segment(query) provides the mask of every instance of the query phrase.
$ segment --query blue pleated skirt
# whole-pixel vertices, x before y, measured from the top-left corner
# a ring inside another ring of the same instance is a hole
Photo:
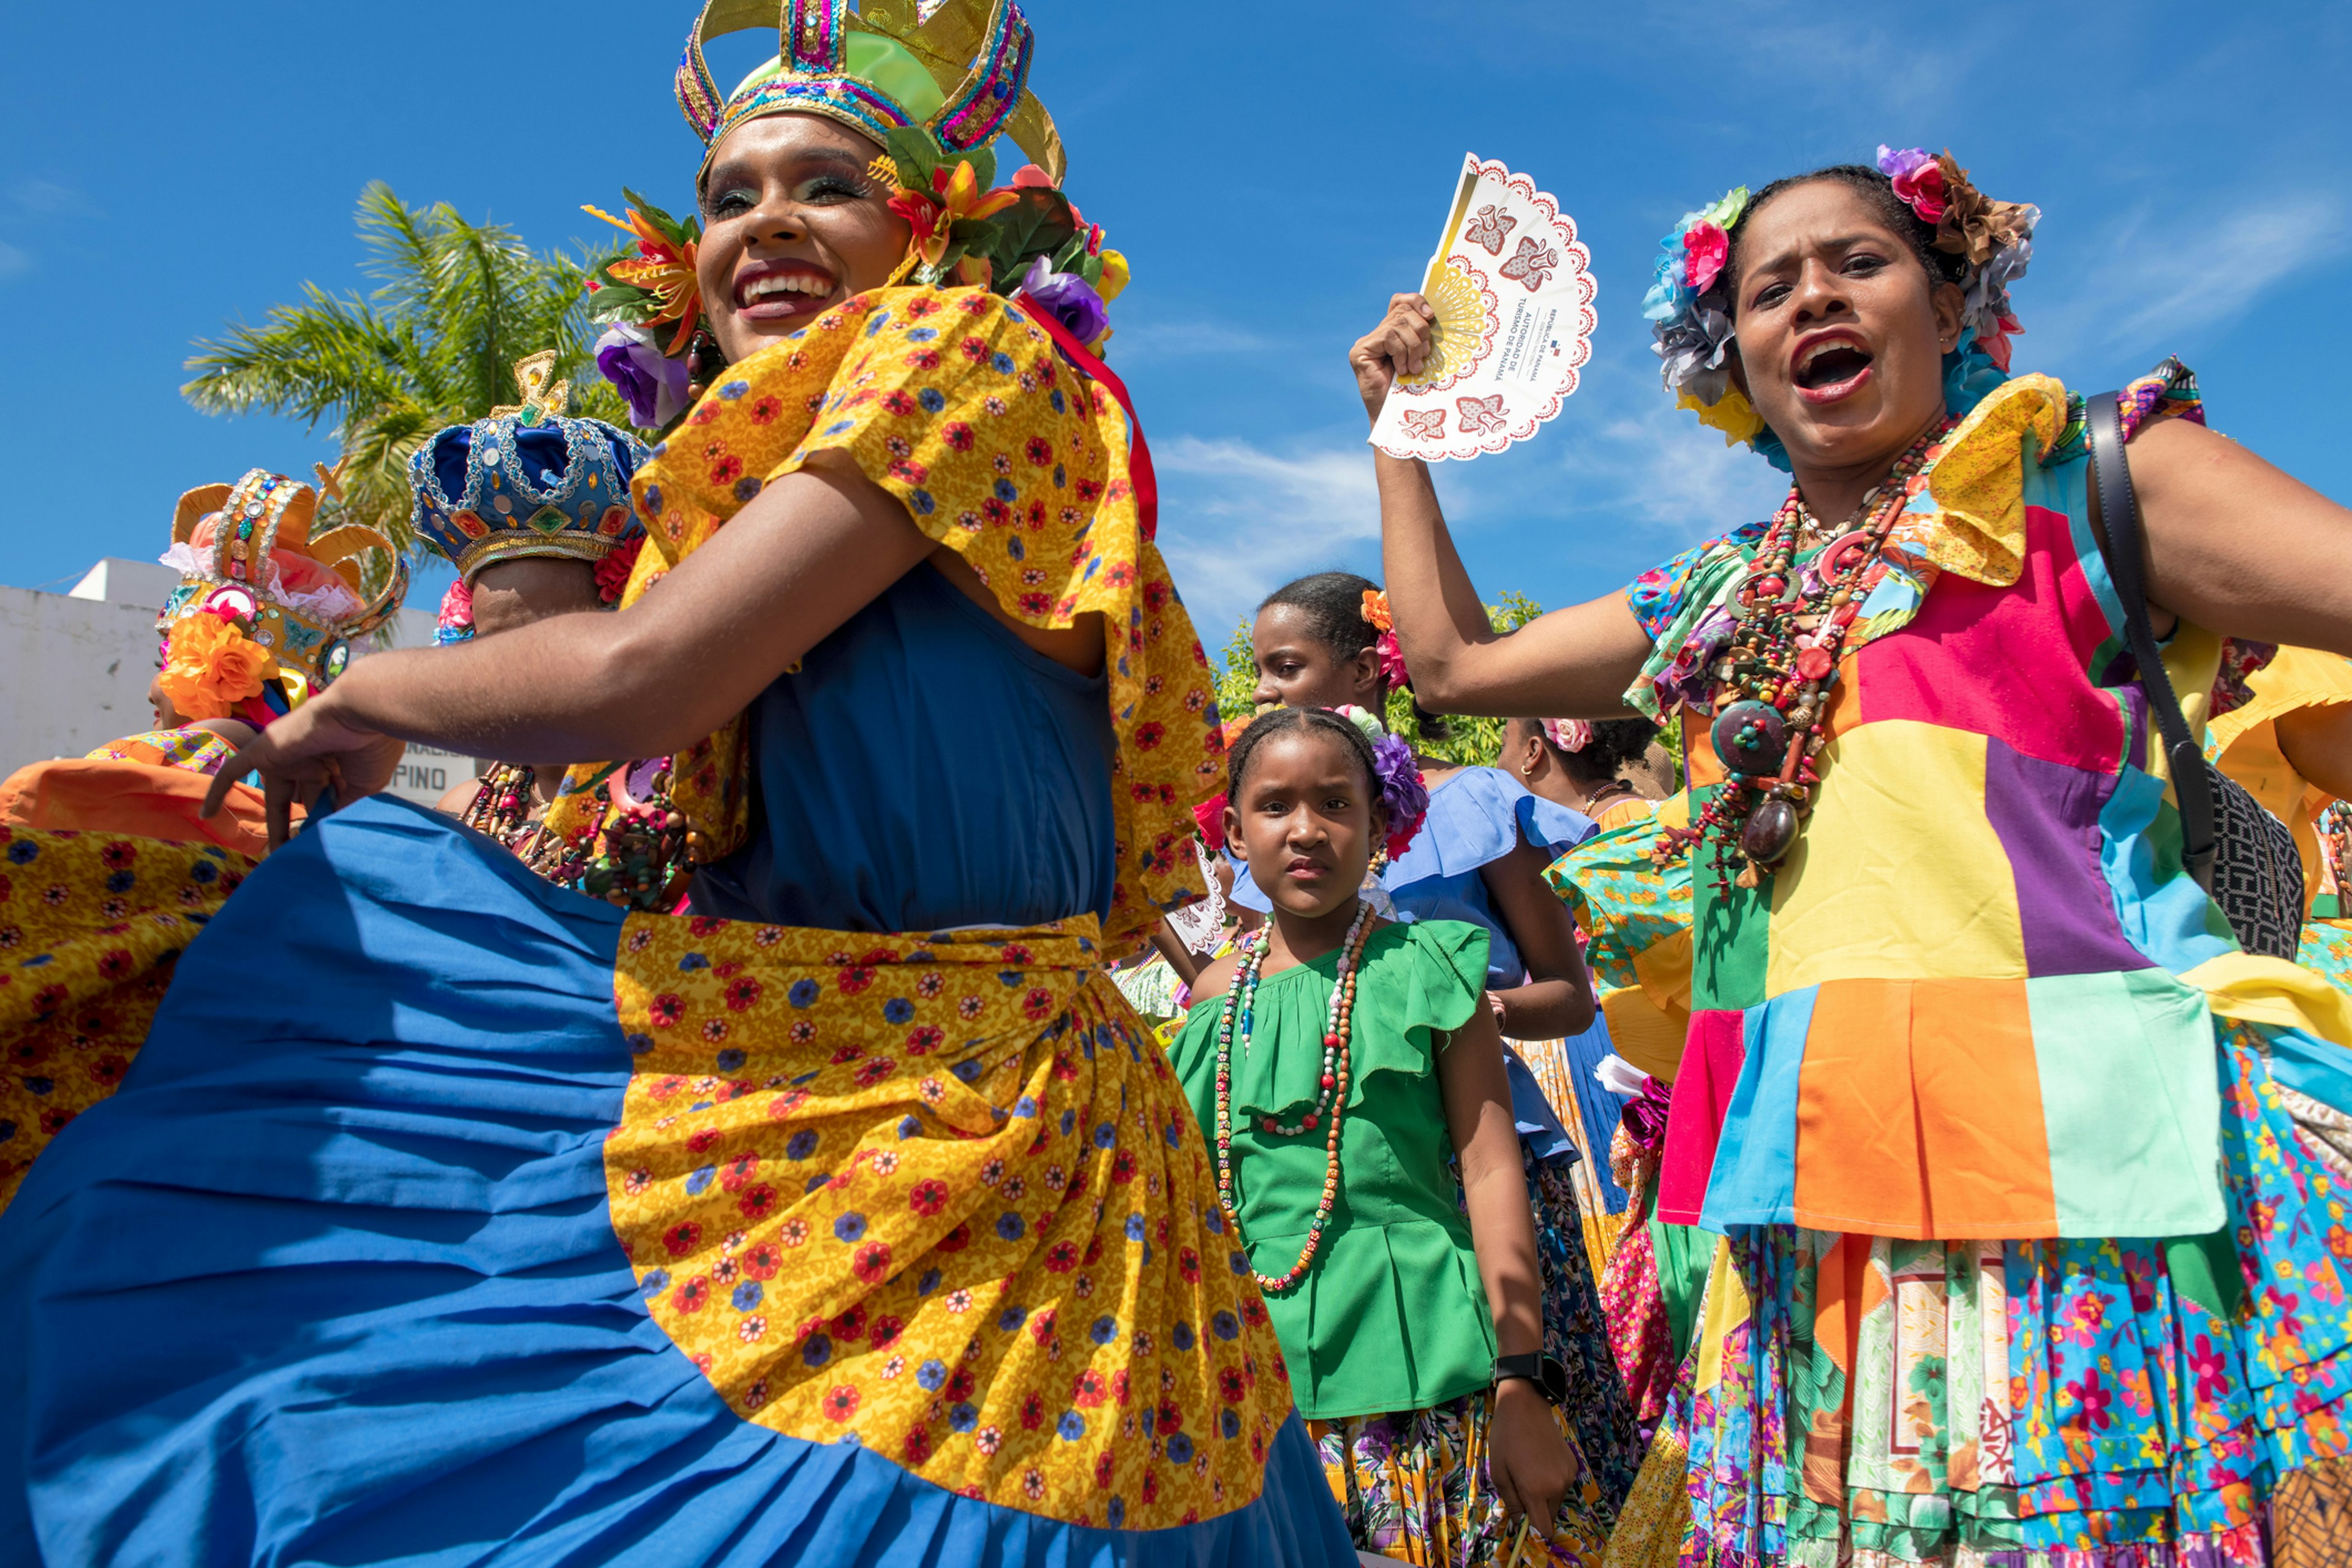
[[[905,1563],[1352,1563],[1353,1557],[1314,1449],[1295,1413],[1279,1427],[1255,1500],[1202,1523],[1147,1532],[1079,1527],[949,1492],[865,1447],[792,1437],[736,1415],[649,1315],[611,1224],[602,1144],[618,1119],[632,1062],[613,1005],[618,911],[540,882],[487,840],[399,802],[373,800],[321,822],[264,864],[190,949],[123,1088],[58,1134],[0,1221],[0,1542],[32,1540],[51,1564]]]

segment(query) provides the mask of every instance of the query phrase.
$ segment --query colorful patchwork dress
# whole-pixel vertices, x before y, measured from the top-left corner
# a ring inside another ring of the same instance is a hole
[[[1462,1213],[1436,1061],[1447,1036],[1486,1005],[1488,933],[1463,921],[1427,920],[1383,926],[1368,938],[1359,973],[1350,1034],[1351,1077],[1341,1130],[1339,1196],[1306,1279],[1266,1300],[1301,1410],[1309,1419],[1356,1544],[1367,1551],[1415,1563],[1495,1564],[1510,1553],[1497,1500],[1477,1458],[1486,1437],[1495,1334],[1466,1216]],[[1338,960],[1337,952],[1265,978],[1253,999],[1248,1047],[1229,1052],[1233,1169],[1243,1243],[1258,1272],[1286,1273],[1308,1239],[1327,1166],[1323,1138],[1266,1131],[1267,1118],[1293,1122],[1314,1107]],[[1196,1004],[1179,1030],[1169,1056],[1202,1125],[1215,1126],[1220,997]],[[1552,1535],[1564,1562],[1598,1564],[1616,1506],[1589,1455]],[[1582,1452],[1575,1421],[1563,1410],[1562,1426]]]
[[[1654,1547],[1678,1490],[1690,1510],[1685,1561],[2041,1563],[2074,1568],[2258,1563],[2300,1541],[2346,1483],[2343,1399],[2352,1387],[2352,1239],[2341,1183],[2298,1107],[2352,1110],[2352,1020],[2338,993],[2294,965],[2246,954],[2179,861],[2180,829],[2144,695],[2119,664],[2121,612],[2088,521],[2080,405],[2050,377],[2023,375],[1988,395],[1936,452],[1871,579],[1830,700],[1819,797],[1790,856],[1752,889],[1738,888],[1696,849],[1691,1025],[1660,1171],[1659,1215],[1724,1232],[1684,1377],[1630,1507]],[[1680,706],[1698,802],[1724,777],[1706,724],[1735,592],[1762,531],[1754,527],[1680,555],[1629,593],[1656,650],[1630,700],[1652,713]],[[2198,727],[2222,654],[2217,636],[2184,624],[2165,656]],[[2126,392],[2127,426],[2198,410],[2193,379],[2173,363]]]
[[[0,1223],[0,1540],[35,1541],[49,1562],[1346,1563],[1351,1557],[1245,1259],[1223,1231],[1204,1142],[1171,1072],[1100,966],[1187,890],[1190,807],[1215,775],[1208,673],[1136,501],[1123,414],[1018,308],[980,291],[901,289],[861,296],[731,370],[635,482],[662,568],[684,556],[768,482],[824,448],[846,453],[1032,626],[1103,615],[1108,668],[1087,678],[1037,656],[928,564],[914,569],[775,681],[741,721],[681,760],[679,802],[704,852],[691,917],[628,913],[541,881],[478,833],[381,797],[334,814],[268,859],[187,950],[122,1086],[50,1142]],[[9,858],[58,872],[69,911],[103,881],[105,845],[19,834]],[[939,736],[949,765],[919,780],[898,764],[908,733]],[[139,895],[162,896],[184,860],[138,848]],[[143,923],[121,967],[152,976]],[[69,956],[76,973],[107,964],[93,938]]]

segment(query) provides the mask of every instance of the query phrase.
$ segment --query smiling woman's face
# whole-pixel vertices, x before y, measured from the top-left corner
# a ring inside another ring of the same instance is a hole
[[[866,138],[826,118],[786,113],[746,121],[718,146],[701,192],[704,234],[698,254],[698,278],[712,331],[730,362],[738,362],[856,294],[883,286],[905,257],[911,228],[887,207],[891,188],[866,172],[880,150]]]
[[[1943,405],[1942,355],[1958,338],[1962,296],[1957,286],[1930,280],[1916,255],[1862,193],[1836,181],[1820,180],[1790,188],[1749,217],[1739,236],[1735,316],[1739,380],[1759,413],[1782,441],[1799,468],[1832,468],[1890,458],[1911,442]]]

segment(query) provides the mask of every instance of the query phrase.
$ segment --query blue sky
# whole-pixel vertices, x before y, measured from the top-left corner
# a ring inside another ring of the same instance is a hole
[[[1131,382],[1163,476],[1163,540],[1213,648],[1255,596],[1296,573],[1332,565],[1378,569],[1370,459],[1343,354],[1426,257],[1464,151],[1504,160],[1559,196],[1594,255],[1601,326],[1582,390],[1532,443],[1441,472],[1439,483],[1479,586],[1559,605],[1605,592],[1694,538],[1769,510],[1779,477],[1670,408],[1637,310],[1659,234],[1729,185],[1870,154],[1878,142],[1951,148],[1989,194],[2043,208],[2017,364],[2106,386],[2176,352],[2201,374],[2214,424],[2336,499],[2352,500],[2352,447],[2326,431],[2347,343],[2352,227],[2341,172],[2352,142],[2352,6],[2136,5],[1796,5],[1764,0],[1634,5],[1347,4],[1178,6],[1034,0],[1038,89],[1071,148],[1071,194],[1132,258],[1137,281],[1115,310],[1114,363]],[[261,465],[299,473],[329,445],[296,423],[200,416],[178,397],[189,342],[319,285],[360,288],[352,207],[366,181],[512,225],[543,247],[601,236],[579,204],[614,205],[625,184],[684,207],[700,148],[672,106],[668,76],[694,9],[683,0],[540,5],[411,0],[395,8],[238,0],[202,7],[125,0],[98,34],[74,7],[14,7],[0,61],[0,283],[19,369],[0,382],[0,422],[21,453],[1,582],[61,589],[99,555],[154,556],[179,491]]]

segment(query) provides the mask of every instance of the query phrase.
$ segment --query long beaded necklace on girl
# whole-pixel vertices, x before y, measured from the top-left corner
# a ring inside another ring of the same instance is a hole
[[[1856,509],[1862,521],[1832,539],[1802,568],[1795,563],[1806,535],[1819,528],[1794,484],[1756,551],[1748,574],[1733,591],[1739,621],[1714,671],[1718,681],[1710,736],[1727,777],[1690,829],[1675,837],[1678,843],[1714,842],[1717,891],[1727,894],[1736,863],[1738,886],[1750,889],[1793,847],[1818,775],[1814,763],[1827,738],[1819,731],[1845,637],[1862,605],[1861,585],[1953,421],[1947,416],[1919,437]]]
[[[1333,1208],[1339,1188],[1339,1148],[1349,1077],[1352,1007],[1362,953],[1372,923],[1370,904],[1360,899],[1352,922],[1340,947],[1323,1044],[1317,1104],[1295,1124],[1285,1125],[1270,1115],[1260,1121],[1263,1131],[1290,1137],[1325,1129],[1326,1173],[1319,1201],[1306,1243],[1294,1268],[1280,1277],[1255,1271],[1260,1289],[1273,1294],[1294,1288],[1307,1277]],[[1215,1089],[1215,1145],[1219,1202],[1238,1239],[1243,1231],[1234,1195],[1230,1061],[1237,1027],[1243,1052],[1247,1054],[1259,976],[1268,945],[1265,927],[1246,937],[1242,971],[1225,994],[1218,1020]]]

